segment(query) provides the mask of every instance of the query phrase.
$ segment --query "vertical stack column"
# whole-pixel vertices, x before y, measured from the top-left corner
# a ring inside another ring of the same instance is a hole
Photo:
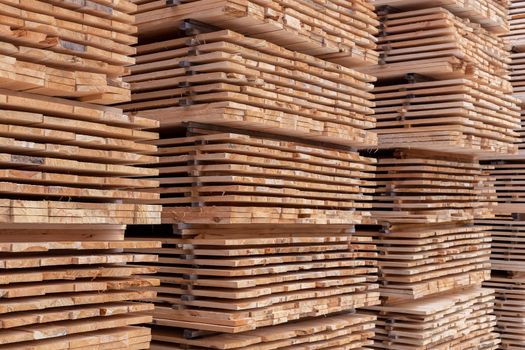
[[[377,147],[377,137],[367,129],[374,128],[372,93],[374,78],[353,68],[378,63],[374,37],[378,23],[371,4],[365,0],[348,3],[337,1],[312,2],[300,1],[199,1],[181,2],[170,7],[156,1],[142,1],[138,8],[139,42],[135,65],[126,80],[132,87],[132,102],[119,105],[135,117],[159,120],[158,163],[150,166],[159,169],[160,200],[147,200],[143,203],[163,204],[162,225],[154,227],[137,226],[128,230],[128,237],[162,240],[158,263],[141,263],[136,266],[158,268],[160,281],[153,325],[153,349],[186,347],[236,349],[259,348],[285,349],[291,347],[360,349],[371,346],[375,317],[362,309],[379,303],[375,247],[369,237],[354,235],[354,225],[369,221],[374,181],[375,159],[359,155],[358,148]],[[145,253],[151,250],[133,249],[133,253]]]
[[[523,302],[523,281],[525,276],[524,249],[523,239],[525,235],[525,205],[523,183],[525,164],[523,119],[524,113],[525,97],[523,85],[525,78],[523,69],[525,42],[522,17],[525,13],[525,1],[509,1],[509,15],[510,31],[504,37],[512,48],[511,63],[511,81],[513,86],[514,96],[518,99],[521,110],[521,123],[517,130],[520,136],[515,145],[519,148],[518,154],[510,156],[488,158],[484,163],[491,174],[492,180],[497,192],[498,205],[495,209],[495,218],[478,222],[482,225],[492,225],[492,249],[491,253],[492,273],[491,279],[484,283],[486,287],[495,289],[496,293],[495,311],[497,318],[497,327],[501,337],[501,349],[516,349],[525,347],[524,327],[525,313],[522,306]]]
[[[475,219],[492,217],[496,198],[493,184],[489,180],[489,171],[479,164],[479,158],[488,156],[501,157],[516,153],[519,122],[519,109],[512,93],[508,72],[510,53],[504,41],[499,36],[508,30],[505,19],[506,7],[498,1],[449,1],[445,4],[438,2],[404,0],[386,1],[375,1],[380,15],[381,26],[379,38],[380,65],[362,70],[379,78],[375,90],[377,127],[380,151],[376,152],[377,166],[373,216],[380,226],[362,226],[357,231],[374,238],[378,248],[382,305],[370,309],[378,316],[374,348],[382,349],[497,349],[499,340],[495,332],[494,291],[481,286],[490,276],[490,226],[475,225]]]
[[[157,175],[159,171],[143,166],[155,161],[156,146],[144,144],[145,140],[156,139],[158,134],[143,129],[154,127],[158,124],[147,119],[133,118],[108,104],[127,101],[130,96],[129,85],[121,81],[133,59],[136,27],[132,13],[137,8],[131,1],[48,1],[33,0],[29,1],[0,1],[0,34],[0,228],[0,349],[64,350],[69,349],[149,349],[151,330],[139,324],[151,322],[153,306],[143,300],[155,298],[156,292],[148,288],[159,284],[154,267],[138,267],[130,264],[157,261],[154,255],[123,252],[128,248],[157,248],[161,243],[152,241],[124,241],[124,232],[127,224],[154,224],[160,222],[160,206],[143,204],[143,200],[154,200],[159,194],[136,190],[157,187],[158,181],[136,178]]]

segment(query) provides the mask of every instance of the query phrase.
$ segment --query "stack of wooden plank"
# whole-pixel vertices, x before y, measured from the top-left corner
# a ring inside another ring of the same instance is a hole
[[[449,154],[417,150],[399,149],[384,154],[378,157],[376,180],[377,186],[373,204],[374,211],[372,216],[380,223],[384,222],[402,224],[448,222],[469,220],[485,217],[492,217],[492,207],[496,201],[495,191],[489,182],[489,174],[479,163],[467,157],[455,156]]]
[[[141,167],[142,164],[156,162],[156,158],[146,154],[155,150],[156,146],[139,143],[144,140],[156,138],[156,133],[140,130],[156,124],[151,121],[127,116],[119,109],[1,89],[0,96],[0,160],[2,166],[0,173],[0,222],[86,223],[133,224],[157,220],[160,215],[160,207],[138,204],[141,200],[158,198],[156,194],[140,193],[139,188],[157,186],[157,182],[132,178],[139,176],[158,174],[156,170]],[[123,201],[131,204],[118,204]]]
[[[156,341],[152,346],[151,350],[168,350],[184,346],[200,350],[225,348],[234,350],[241,349],[255,349],[260,347],[274,349],[285,349],[298,346],[320,349],[332,349],[336,348],[349,349],[367,349],[366,346],[372,345],[370,338],[373,334],[375,316],[363,314],[347,314],[338,316],[330,316],[313,320],[302,321],[246,332],[238,335],[226,334],[211,336],[201,339],[188,339],[180,332],[175,331],[171,328],[157,328],[153,330],[152,338]]]
[[[132,115],[160,121],[162,129],[177,127],[186,122],[198,122],[297,137],[351,146],[374,146],[378,143],[376,135],[365,130],[374,127],[372,93],[372,77],[344,67],[307,55],[296,53],[265,41],[251,38],[226,30],[137,46],[137,64],[131,68],[132,75],[124,79],[130,83],[133,95],[132,103],[119,105]]]
[[[429,0],[425,1],[415,0],[373,0],[373,4],[378,8],[380,12],[384,9],[393,8],[397,10],[415,10],[433,7],[442,7],[462,18],[468,19],[483,26],[488,31],[496,33],[507,34],[509,30],[509,24],[507,19],[508,7],[508,0]],[[518,4],[521,1],[513,1]]]
[[[159,169],[161,189],[153,188],[149,192],[161,193],[161,198],[147,202],[163,205],[163,223],[181,222],[190,224],[205,223],[228,224],[264,223],[287,224],[353,224],[361,221],[366,214],[352,209],[365,209],[370,207],[375,159],[363,157],[355,152],[313,146],[298,142],[277,140],[233,133],[209,133],[199,130],[203,133],[188,137],[166,138],[153,142],[158,148],[159,163],[151,165]]]
[[[479,221],[479,225],[490,225],[491,229],[492,242],[491,255],[491,264],[493,270],[517,272],[525,272],[525,245],[523,242],[523,233],[525,230],[525,223],[520,214],[516,214],[512,215],[502,209],[502,213],[497,213],[496,218]]]
[[[155,250],[159,255],[158,262],[138,264],[145,268],[156,267],[162,285],[154,289],[159,293],[156,299],[155,320],[156,325],[225,333],[239,333],[310,317],[321,316],[377,304],[379,299],[375,261],[376,252],[370,238],[352,236],[347,230],[306,226],[298,228],[284,225],[276,227],[251,226],[215,227],[194,226],[190,229],[185,229],[182,237],[148,236],[146,238],[162,241],[162,249]],[[129,249],[134,253],[148,253],[149,249]],[[168,342],[179,342],[178,336]]]
[[[120,78],[129,71],[127,67],[135,61],[129,56],[135,52],[130,45],[136,43],[134,18],[130,13],[137,9],[130,1],[91,1],[27,0],[13,1],[5,0],[0,3],[0,10],[2,14],[0,21],[0,38],[2,42],[0,46],[0,87],[20,91],[28,91],[49,96],[58,96],[79,99],[83,101],[106,104],[129,100],[129,88]]]
[[[442,1],[400,1],[401,13],[386,7],[383,17],[379,43],[382,54],[378,65],[362,69],[364,71],[379,78],[379,82],[374,91],[376,95],[377,132],[379,136],[379,147],[387,149],[404,147],[425,150],[434,150],[437,146],[442,152],[461,153],[482,157],[492,154],[513,154],[517,152],[518,135],[516,130],[520,128],[520,100],[512,95],[512,87],[509,77],[510,52],[505,40],[471,22],[477,16],[457,17],[467,15],[457,10],[458,1],[447,1],[447,5],[456,15],[443,7],[428,8]],[[478,2],[472,1],[470,6],[484,6]],[[516,79],[517,72],[512,71],[512,79]],[[504,11],[499,18],[504,19]]]
[[[146,145],[142,141],[157,138],[157,134],[143,129],[155,127],[157,123],[151,120],[126,115],[119,109],[97,105],[125,101],[130,97],[129,86],[121,80],[135,60],[129,56],[136,51],[129,45],[136,42],[134,20],[130,14],[137,6],[128,1],[74,1],[6,0],[0,2],[0,165],[0,223],[103,224],[142,224],[159,222],[161,206],[140,204],[146,200],[154,200],[159,195],[138,191],[139,187],[157,187],[157,182],[136,178],[156,175],[158,171],[141,166],[153,162],[157,159],[147,154],[156,150],[155,145]]]
[[[146,194],[160,194],[160,198],[143,198],[140,204],[163,205],[162,226],[128,228],[129,239],[153,239],[162,241],[158,262],[135,263],[137,267],[158,268],[161,285],[154,289],[157,293],[153,327],[153,349],[188,348],[205,350],[217,347],[224,349],[367,349],[371,344],[373,317],[358,309],[379,304],[375,247],[370,237],[354,236],[354,224],[369,221],[374,182],[375,160],[359,155],[358,148],[377,148],[377,135],[368,130],[375,127],[372,77],[353,68],[378,63],[375,45],[378,22],[370,1],[196,0],[177,2],[136,0],[139,43],[130,76],[124,79],[132,91],[132,102],[119,104],[133,118],[154,120],[160,125],[145,129],[160,132],[161,139],[142,143],[159,149],[145,154],[159,159],[148,164],[148,169],[158,169],[158,175],[143,175],[146,181],[159,179],[161,189],[140,189]],[[151,249],[130,249],[130,253],[145,254]]]
[[[499,271],[494,271],[491,280],[485,283],[486,287],[496,290],[495,313],[497,317],[497,329],[500,335],[501,341],[500,347],[504,349],[517,349],[525,347],[525,337],[523,333],[525,318],[525,310],[523,306],[523,301],[525,293],[525,276],[521,273],[510,273]]]
[[[510,30],[505,37],[509,42],[512,46],[516,48],[520,51],[525,45],[525,25],[524,27],[525,19],[524,21],[525,13],[525,1],[521,0],[509,0],[508,11],[508,21],[510,26]]]
[[[475,225],[477,219],[492,219],[497,201],[495,183],[489,179],[493,167],[480,164],[479,157],[504,157],[518,151],[520,120],[519,100],[512,96],[512,86],[509,80],[510,48],[500,35],[507,31],[505,1],[474,1],[448,0],[415,1],[406,0],[378,1],[381,24],[378,44],[381,53],[378,65],[360,70],[379,78],[374,91],[380,152],[362,154],[377,157],[376,186],[372,215],[377,224],[357,227],[357,233],[374,238],[379,254],[378,260],[380,289],[383,304],[370,309],[378,316],[374,349],[497,349],[499,341],[494,331],[495,321],[493,310],[494,291],[482,288],[482,283],[490,278],[491,237],[489,225]]]
[[[152,305],[144,302],[157,294],[152,288],[160,283],[154,276],[155,266],[141,267],[130,265],[157,261],[155,256],[123,251],[128,248],[157,248],[161,243],[148,241],[124,241],[125,224],[155,224],[160,222],[161,207],[143,203],[158,198],[158,194],[141,190],[157,186],[159,182],[141,178],[158,174],[157,170],[145,166],[156,161],[156,147],[143,141],[159,138],[157,134],[146,130],[158,126],[157,122],[124,114],[123,110],[103,105],[127,101],[130,97],[129,85],[122,80],[135,60],[131,56],[135,51],[130,45],[136,43],[133,13],[137,6],[127,0],[112,1],[98,0],[0,0],[0,301],[0,350],[149,349],[151,331],[138,325],[152,321]]]
[[[152,304],[141,302],[132,302],[128,300],[147,300],[156,294],[150,287],[158,284],[158,279],[140,276],[156,271],[151,267],[137,267],[128,264],[155,261],[157,256],[122,252],[126,248],[156,248],[160,242],[136,241],[124,241],[106,228],[99,230],[72,225],[66,229],[59,226],[38,229],[29,225],[25,229],[2,227],[0,238],[0,293],[2,300],[0,304],[0,349],[32,349],[36,350],[53,349],[148,349],[150,340],[149,330],[134,325],[151,321]],[[80,233],[94,238],[77,240]],[[122,231],[122,227],[114,227],[113,231]]]
[[[140,37],[158,38],[167,33],[171,34],[179,28],[185,19],[202,22],[210,26],[238,31],[251,37],[264,39],[286,48],[318,57],[348,66],[352,66],[377,63],[378,54],[375,50],[375,36],[378,24],[373,6],[369,0],[360,0],[349,2],[333,0],[314,2],[299,0],[220,0],[192,0],[180,1],[134,0],[138,7],[136,17]]]
[[[449,349],[457,350],[464,349],[498,349],[499,339],[497,335],[493,330],[495,325],[495,317],[492,313],[494,302],[493,290],[475,287],[463,291],[447,294],[446,298],[440,296],[375,308],[380,312],[376,330],[376,341],[373,348],[393,350],[418,349],[424,350]]]
[[[358,234],[374,237],[379,254],[378,261],[383,283],[380,288],[381,296],[386,300],[392,301],[403,300],[412,300],[476,284],[480,284],[490,277],[490,266],[489,257],[491,253],[490,227],[478,226],[457,222],[448,224],[430,225],[430,224],[406,226],[402,225],[393,225],[378,232],[374,230],[360,230]]]
[[[468,78],[476,82],[487,85],[497,90],[502,94],[508,94],[513,90],[508,79],[508,72],[510,61],[510,53],[504,39],[498,37],[482,28],[454,15],[446,9],[440,7],[386,14],[382,19],[382,31],[379,42],[381,53],[380,64],[363,70],[382,80],[399,78],[408,73],[417,74],[440,80],[452,78]]]
[[[467,79],[452,79],[392,84],[375,87],[377,130],[380,148],[411,147],[421,149],[435,150],[439,145],[439,150],[444,152],[486,155],[490,153],[502,154],[517,153],[518,134],[515,130],[520,128],[520,115],[519,100],[509,95],[501,94],[501,91]]]

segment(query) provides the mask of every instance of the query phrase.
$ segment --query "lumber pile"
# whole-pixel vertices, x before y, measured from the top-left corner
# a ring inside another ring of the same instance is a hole
[[[382,298],[392,300],[412,300],[481,283],[490,277],[490,266],[489,257],[491,253],[491,244],[490,227],[459,222],[455,223],[415,225],[409,227],[394,224],[378,233],[374,231],[359,231],[360,234],[376,237],[377,248],[379,253],[378,264],[384,282],[380,289]]]
[[[137,46],[136,65],[131,68],[132,75],[124,79],[132,88],[132,102],[120,105],[133,116],[158,120],[163,129],[176,127],[186,122],[203,123],[224,126],[236,129],[264,132],[350,146],[373,146],[377,144],[377,135],[365,131],[374,127],[372,93],[372,77],[314,57],[291,51],[265,41],[244,36],[228,30],[214,32],[146,44]]]
[[[403,77],[407,73],[417,74],[430,77],[439,80],[450,78],[468,78],[478,83],[487,84],[505,94],[511,93],[511,85],[508,79],[508,72],[510,60],[510,53],[504,40],[464,19],[460,18],[443,8],[437,7],[418,10],[387,13],[381,18],[383,31],[381,32],[378,44],[381,51],[380,64],[363,70],[383,80]]]
[[[525,2],[521,0],[510,0],[508,6],[508,20],[510,27],[510,31],[504,36],[510,43],[513,47],[519,50],[523,47],[525,43],[524,38],[525,33],[523,24],[525,23],[523,19],[525,12]]]
[[[520,118],[520,100],[513,96],[509,76],[510,52],[505,40],[463,18],[458,17],[442,7],[429,8],[427,2],[411,1],[419,9],[396,12],[389,7],[382,18],[382,30],[378,46],[382,50],[380,64],[362,70],[380,79],[374,91],[376,95],[377,132],[380,138],[379,147],[387,149],[405,147],[432,150],[437,146],[444,152],[472,154],[482,157],[488,154],[515,154],[518,135],[515,130],[519,128]],[[512,81],[517,73],[513,70]]]
[[[484,163],[491,176],[491,182],[496,190],[498,205],[495,209],[496,216],[492,219],[478,221],[480,225],[491,225],[492,245],[491,257],[492,269],[492,275],[490,280],[485,282],[484,286],[495,289],[496,293],[495,313],[497,317],[497,329],[501,335],[501,348],[510,349],[522,348],[525,343],[523,339],[524,323],[521,307],[523,275],[525,268],[524,250],[525,222],[523,215],[525,211],[524,188],[525,181],[523,173],[525,166],[525,159],[523,138],[525,134],[523,129],[525,92],[524,85],[524,62],[525,34],[523,27],[524,2],[520,1],[510,1],[509,12],[510,31],[505,37],[512,46],[511,77],[515,97],[519,99],[521,111],[521,124],[516,130],[520,137],[516,144],[519,149],[518,154],[499,157],[489,157]]]
[[[149,330],[134,325],[150,322],[153,305],[143,302],[156,294],[150,287],[158,284],[158,278],[140,276],[154,273],[154,268],[132,266],[131,263],[156,261],[157,256],[122,252],[126,248],[153,248],[160,246],[160,242],[136,241],[123,241],[122,236],[111,231],[123,231],[123,227],[85,228],[74,225],[64,228],[61,224],[39,230],[32,226],[17,228],[2,227],[0,239],[0,293],[2,300],[0,307],[0,349],[90,349],[94,347],[102,349],[148,349],[150,340]],[[94,238],[78,240],[79,231],[84,235],[90,235]]]
[[[155,194],[142,193],[138,188],[158,186],[156,181],[142,180],[134,177],[158,174],[156,170],[143,167],[146,163],[156,162],[156,158],[146,154],[155,150],[155,146],[143,144],[139,141],[156,138],[156,134],[141,129],[155,124],[150,121],[125,115],[119,109],[2,89],[0,95],[0,162],[2,166],[0,173],[0,223],[36,222],[43,223],[85,223],[132,224],[147,223],[160,217],[160,207],[140,204],[142,200],[158,198]]]
[[[525,319],[525,311],[523,307],[524,283],[525,281],[523,273],[507,273],[500,271],[493,271],[493,275],[490,281],[485,282],[486,287],[493,288],[496,292],[496,297],[494,310],[497,317],[497,328],[499,332],[501,340],[500,348],[509,349],[518,349],[525,346],[525,341],[523,333],[523,326]]]
[[[377,323],[374,348],[391,350],[412,349],[430,350],[439,349],[498,349],[499,339],[496,333],[492,332],[496,318],[492,313],[494,302],[494,295],[492,290],[478,287],[474,287],[463,291],[448,294],[446,298],[440,297],[434,297],[420,301],[414,301],[376,308],[381,313]]]
[[[486,217],[490,218],[493,214],[491,210],[495,203],[496,197],[494,188],[489,181],[489,172],[477,162],[468,157],[454,156],[444,153],[403,149],[397,149],[378,157],[376,175],[376,182],[377,186],[373,204],[373,217],[380,223],[412,224],[441,223],[469,220]]]
[[[357,235],[371,237],[377,246],[380,290],[382,304],[368,309],[377,317],[373,349],[498,349],[499,340],[495,332],[496,319],[493,313],[494,291],[481,285],[490,278],[491,240],[491,227],[489,223],[476,225],[478,219],[494,220],[497,199],[496,191],[497,185],[490,177],[495,166],[480,164],[479,157],[503,158],[518,151],[521,112],[518,99],[513,96],[509,72],[510,56],[509,47],[500,35],[506,33],[506,3],[497,1],[388,1],[376,0],[381,23],[378,44],[381,56],[377,65],[359,69],[378,78],[374,91],[375,97],[379,151],[360,154],[377,158],[375,195],[372,204],[372,219],[357,227]]]
[[[228,228],[195,226],[182,232],[182,238],[173,238],[165,236],[147,236],[162,242],[162,249],[155,250],[159,255],[158,262],[138,265],[142,267],[156,266],[162,285],[157,288],[156,308],[154,313],[156,325],[225,333],[235,333],[251,331],[263,327],[285,323],[306,317],[321,316],[377,304],[379,296],[376,283],[375,248],[367,237],[353,237],[347,230],[313,227],[290,228],[284,225],[272,228],[264,228],[253,225]],[[129,249],[135,253],[148,253],[149,249]]]
[[[124,249],[159,248],[161,243],[153,241],[123,241],[126,224],[160,224],[161,206],[144,203],[157,199],[159,195],[142,189],[158,187],[158,181],[143,178],[156,176],[159,172],[146,166],[156,161],[156,146],[144,142],[158,138],[158,134],[147,130],[159,125],[155,121],[127,115],[120,109],[104,105],[128,101],[131,95],[128,84],[122,80],[135,60],[130,56],[136,51],[130,45],[135,43],[134,4],[129,1],[0,0],[0,299],[0,350],[148,349],[151,341],[151,329],[139,326],[152,320],[153,305],[145,302],[157,294],[151,288],[159,284],[154,266],[135,266],[156,261],[156,255],[124,252]]]
[[[370,214],[375,188],[375,159],[359,155],[359,149],[377,147],[377,135],[369,130],[376,127],[372,89],[375,78],[354,68],[377,63],[375,46],[378,21],[369,1],[204,0],[177,2],[138,0],[137,17],[139,41],[131,74],[123,79],[132,88],[131,102],[118,104],[132,118],[151,120],[159,125],[144,128],[160,134],[160,140],[140,142],[156,149],[143,153],[153,159],[144,168],[159,172],[135,177],[145,181],[160,181],[160,188],[140,187],[145,196],[138,202],[144,205],[162,205],[162,226],[129,226],[126,235],[131,240],[159,240],[161,249],[127,248],[129,254],[157,253],[159,260],[133,263],[137,268],[155,268],[160,281],[152,290],[156,293],[152,327],[153,349],[187,348],[198,349],[369,349],[376,317],[362,310],[379,303],[377,276],[377,250],[370,237],[353,234],[357,223],[374,222]]]
[[[289,224],[341,224],[359,222],[366,213],[350,210],[370,208],[373,181],[374,159],[362,157],[358,153],[312,146],[290,141],[272,140],[254,136],[231,133],[203,133],[188,137],[168,138],[152,142],[158,147],[159,164],[151,164],[159,170],[160,189],[154,188],[149,191],[159,193],[162,197],[147,203],[163,204],[163,222],[168,223],[180,222],[198,224],[212,223],[229,224],[264,223]]]
[[[136,20],[140,37],[150,39],[158,38],[166,34],[172,34],[180,28],[185,28],[184,20],[201,22],[207,28],[219,28],[233,30],[251,37],[270,41],[284,48],[318,57],[350,67],[377,63],[378,54],[375,50],[375,36],[378,24],[373,5],[367,0],[344,2],[335,0],[321,1],[287,0],[219,0],[189,0],[181,2],[170,2],[154,0],[137,0]]]
[[[129,88],[120,78],[128,72],[127,67],[135,62],[130,56],[135,52],[131,45],[136,43],[134,18],[130,13],[137,8],[130,1],[110,2],[82,1],[83,2],[49,0],[14,1],[4,0],[0,4],[2,15],[0,22],[1,55],[0,66],[0,87],[18,91],[34,92],[41,95],[74,98],[82,101],[103,104],[122,102],[129,99]]]
[[[519,101],[510,95],[504,95],[498,90],[468,79],[460,78],[432,81],[416,81],[375,87],[377,130],[380,147],[387,149],[407,146],[427,150],[435,150],[438,144],[440,151],[446,152],[484,155],[488,153],[503,154],[516,153],[519,134],[515,130],[520,129],[520,114]]]

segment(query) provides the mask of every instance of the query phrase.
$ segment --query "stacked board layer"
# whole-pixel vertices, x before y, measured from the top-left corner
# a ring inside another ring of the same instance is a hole
[[[500,347],[506,349],[518,349],[525,346],[525,338],[523,334],[523,325],[525,321],[525,311],[523,307],[523,301],[525,293],[524,286],[525,279],[522,273],[510,274],[494,271],[490,281],[485,282],[485,287],[496,290],[495,313],[497,317],[497,331],[500,333],[501,343]]]
[[[177,138],[166,138],[153,142],[158,148],[159,163],[151,165],[159,170],[160,189],[151,189],[148,193],[160,193],[161,198],[147,202],[163,205],[163,223],[220,224],[272,223],[279,224],[353,224],[366,219],[368,213],[353,210],[369,208],[373,183],[374,159],[362,157],[356,152],[318,147],[291,141],[283,141],[232,133],[213,133]]]
[[[524,36],[525,34],[524,20],[525,8],[525,2],[521,0],[509,0],[508,17],[508,21],[510,25],[510,29],[509,33],[505,36],[512,46],[520,51],[525,44]]]
[[[509,30],[509,21],[507,19],[509,1],[505,0],[477,0],[473,1],[467,0],[428,0],[424,1],[416,0],[374,0],[373,3],[380,11],[386,7],[398,10],[415,10],[433,7],[442,7],[462,18],[468,19],[483,26],[488,31],[500,34],[507,34]],[[511,6],[510,13],[513,14],[513,6]],[[510,21],[510,25],[513,24],[511,16]]]
[[[365,130],[374,127],[372,93],[372,77],[314,57],[287,50],[263,40],[249,38],[227,30],[141,45],[137,49],[137,64],[131,68],[132,75],[124,79],[130,83],[133,95],[131,103],[119,105],[132,115],[160,121],[162,129],[177,127],[186,122],[204,123],[248,130],[268,132],[288,137],[300,137],[323,142],[354,146],[374,146],[378,143],[376,135]]]
[[[381,148],[411,147],[421,149],[435,150],[438,144],[440,151],[446,152],[472,154],[512,154],[517,152],[517,143],[520,135],[514,130],[520,129],[520,115],[519,100],[509,95],[501,94],[501,91],[467,79],[458,78],[433,81],[410,82],[377,86],[374,91],[376,103],[375,116],[377,120],[376,131],[379,137],[379,144]]]
[[[153,267],[136,267],[129,264],[157,261],[155,255],[124,253],[123,248],[157,248],[161,243],[149,241],[123,241],[117,232],[123,228],[106,226],[101,229],[72,226],[67,229],[57,226],[39,230],[33,227],[15,228],[3,225],[0,241],[0,293],[2,300],[0,307],[0,349],[33,349],[38,350],[51,349],[147,349],[151,338],[150,331],[135,325],[151,322],[153,305],[143,301],[156,295],[151,287],[159,284],[158,278],[140,276],[155,273]]]
[[[157,267],[161,286],[156,288],[157,293],[154,324],[158,326],[239,334],[229,337],[211,334],[210,339],[227,339],[229,344],[259,333],[252,330],[261,329],[259,334],[276,333],[282,330],[310,325],[327,326],[322,322],[337,322],[342,320],[327,315],[379,304],[379,298],[376,270],[376,252],[370,238],[353,235],[345,229],[306,225],[294,228],[286,225],[274,226],[236,226],[224,228],[214,226],[195,226],[190,229],[183,229],[179,238],[156,236],[152,237],[162,242],[162,249],[155,250],[159,255],[158,262],[137,264],[141,267]],[[172,334],[162,328],[155,327],[155,340],[184,345],[212,344],[208,337],[196,339],[195,343],[186,341],[176,332]],[[365,341],[372,335],[368,332],[355,338],[356,334],[323,332],[328,338],[335,338],[343,344],[354,344],[356,340]],[[364,322],[360,316],[344,315],[358,324],[369,323],[372,319]],[[129,249],[134,253],[148,253],[150,249]],[[318,316],[329,316],[311,321],[302,320]],[[306,339],[293,342],[311,342],[315,340]],[[339,338],[345,334],[351,337],[345,340]],[[301,320],[297,323],[286,323]]]
[[[186,19],[203,22],[206,26],[234,30],[251,37],[267,40],[285,48],[315,56],[351,67],[358,65],[373,64],[377,63],[377,53],[375,49],[375,36],[378,24],[373,6],[366,0],[343,2],[332,0],[320,2],[311,2],[299,0],[273,0],[269,1],[257,0],[192,0],[170,5],[164,1],[146,0],[137,0],[138,7],[136,18],[140,37],[156,38],[179,29]]]
[[[476,161],[468,158],[441,153],[397,149],[378,157],[376,177],[377,186],[373,204],[373,217],[380,223],[396,223],[400,224],[429,223],[460,221],[493,216],[492,208],[496,200],[495,189],[490,185],[488,171]]]
[[[440,296],[427,298],[418,301],[414,301],[376,308],[380,313],[377,324],[374,348],[379,349],[397,350],[412,349],[430,350],[445,349],[497,349],[500,340],[495,332],[496,317],[492,313],[494,302],[493,290],[475,287],[464,291],[447,294],[445,298]]]
[[[122,81],[121,77],[129,72],[127,66],[134,63],[132,56],[134,50],[130,45],[136,43],[134,17],[128,13],[134,11],[137,7],[128,1],[113,2],[77,1],[51,1],[31,0],[11,1],[7,0],[0,3],[1,16],[0,23],[0,54],[0,87],[18,91],[32,92],[43,95],[73,98],[92,103],[105,104],[127,101],[130,95],[128,85]]]
[[[164,244],[158,251],[160,261],[151,265],[158,267],[158,277],[164,285],[156,289],[158,293],[155,324],[230,333],[237,333],[306,317],[319,316],[378,303],[374,247],[367,238],[357,238],[338,230],[321,233],[319,229],[301,228],[293,230],[285,227],[268,230],[252,227],[253,233],[244,233],[240,230],[200,229],[192,229],[196,236],[183,239],[155,237]]]
[[[506,1],[475,1],[448,0],[424,1],[398,0],[390,1],[375,0],[381,22],[378,43],[380,54],[378,65],[360,69],[378,79],[374,90],[379,152],[361,153],[377,157],[376,186],[372,215],[378,225],[357,227],[357,233],[373,238],[379,252],[378,261],[381,305],[369,309],[378,317],[373,349],[440,349],[497,349],[499,341],[495,332],[496,318],[493,314],[494,290],[482,288],[482,284],[490,278],[491,230],[489,224],[476,225],[476,219],[493,219],[497,200],[495,184],[489,177],[493,167],[479,164],[479,157],[503,157],[518,153],[520,118],[519,100],[513,96],[509,73],[510,47],[500,35],[506,35]]]
[[[146,145],[139,142],[156,137],[156,133],[140,130],[155,123],[127,116],[118,109],[6,90],[0,90],[0,161],[4,168],[0,170],[1,222],[82,223],[136,224],[159,221],[160,207],[137,204],[146,199],[153,199],[159,196],[138,191],[142,187],[157,187],[157,181],[134,179],[134,177],[158,174],[156,170],[140,166],[157,160],[146,154],[157,149],[152,145]],[[131,204],[118,204],[123,201]]]
[[[461,19],[443,8],[438,7],[418,10],[388,13],[382,19],[383,31],[380,35],[379,46],[381,50],[381,57],[380,64],[363,70],[380,79],[389,79],[401,77],[408,73],[413,73],[438,79],[457,78],[468,78],[478,83],[487,84],[505,94],[511,92],[512,87],[508,79],[508,72],[510,61],[510,53],[504,40],[481,28],[472,24],[467,20]]]
[[[393,225],[378,232],[374,230],[359,230],[359,234],[374,237],[379,254],[378,259],[378,264],[383,282],[380,288],[381,296],[386,300],[412,300],[481,283],[490,277],[490,263],[491,245],[490,226],[473,225],[459,222],[454,223],[435,225],[415,225],[408,227],[401,225]]]

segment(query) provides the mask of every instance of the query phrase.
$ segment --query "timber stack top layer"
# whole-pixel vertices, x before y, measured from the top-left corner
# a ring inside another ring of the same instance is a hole
[[[505,37],[512,46],[513,49],[511,67],[511,80],[514,90],[514,95],[522,101],[522,103],[525,103],[525,1],[511,1],[509,12],[509,20],[511,27],[510,33]]]
[[[72,98],[87,102],[107,104],[129,100],[129,88],[120,78],[129,72],[127,66],[134,63],[132,56],[134,49],[130,45],[136,43],[134,17],[128,13],[135,10],[136,6],[128,1],[106,1],[102,2],[90,1],[31,0],[9,1],[5,0],[0,5],[2,16],[0,23],[1,55],[0,64],[0,87],[18,91],[25,91],[50,96]]]
[[[119,106],[134,116],[160,121],[160,130],[172,129],[186,122],[204,123],[246,130],[266,132],[286,136],[356,147],[374,147],[378,144],[376,135],[366,130],[376,127],[373,112],[372,91],[374,78],[354,70],[307,55],[291,51],[262,40],[251,38],[226,30],[137,46],[137,64],[131,68],[132,75],[124,79],[131,84],[132,102]]]
[[[377,9],[386,7],[398,10],[415,10],[433,7],[441,7],[446,9],[460,17],[468,19],[471,21],[479,24],[489,31],[498,34],[507,34],[509,30],[509,24],[507,20],[508,6],[509,0],[478,0],[474,1],[468,0],[428,0],[424,1],[416,0],[372,0]],[[511,4],[511,14],[513,9],[516,6]],[[513,3],[519,3],[523,1],[513,1]],[[512,26],[512,16],[511,21]]]
[[[525,1],[521,0],[509,0],[508,21],[510,25],[510,32],[504,36],[510,43],[514,47],[520,52],[525,46]]]
[[[372,6],[368,0],[346,1],[330,0],[321,2],[297,0],[191,0],[180,2],[149,0],[133,0],[139,6],[136,14],[139,36],[149,39],[161,37],[167,33],[171,35],[179,29],[184,28],[195,21],[202,22],[206,28],[230,29],[254,38],[264,39],[291,50],[304,53],[347,66],[352,67],[377,63],[378,55],[375,44],[378,22]],[[188,18],[190,22],[183,22]]]
[[[363,157],[356,152],[321,147],[299,143],[231,133],[210,133],[186,137],[168,138],[153,142],[158,148],[159,162],[151,165],[159,170],[161,188],[152,188],[148,193],[160,193],[161,198],[146,203],[163,204],[163,223],[211,224],[357,224],[369,216],[366,211],[371,205],[374,182],[375,159]]]

